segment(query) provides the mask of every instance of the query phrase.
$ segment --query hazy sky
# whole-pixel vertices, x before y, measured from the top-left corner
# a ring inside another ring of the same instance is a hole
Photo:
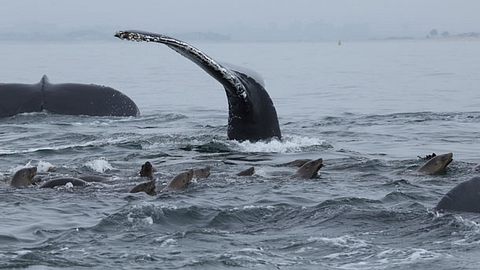
[[[402,35],[424,36],[430,29],[448,30],[452,33],[461,32],[480,31],[480,0],[474,0],[293,0],[147,0],[143,1],[103,0],[80,0],[76,1],[60,0],[0,0],[0,30],[4,32],[27,32],[31,29],[45,27],[49,29],[75,30],[99,27],[103,29],[138,29],[161,32],[177,32],[214,31],[228,34],[242,28],[259,29],[295,28],[295,25],[317,23],[330,25],[338,28],[359,26],[372,37]]]

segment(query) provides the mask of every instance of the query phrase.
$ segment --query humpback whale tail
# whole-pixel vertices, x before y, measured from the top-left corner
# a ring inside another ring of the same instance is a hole
[[[255,141],[276,138],[281,139],[281,134],[276,111],[272,101],[262,84],[255,76],[240,68],[232,67],[227,67],[219,63],[201,51],[187,43],[170,37],[158,34],[131,30],[118,32],[114,35],[121,39],[136,41],[154,42],[164,44],[183,56],[189,59],[199,66],[224,86],[227,95],[229,111],[228,126],[228,139],[243,141],[246,140]]]

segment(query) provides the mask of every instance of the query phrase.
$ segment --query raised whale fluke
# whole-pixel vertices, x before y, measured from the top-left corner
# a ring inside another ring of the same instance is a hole
[[[201,51],[187,43],[170,37],[158,34],[139,31],[130,30],[117,32],[115,36],[121,39],[136,41],[154,42],[164,44],[195,63],[223,85],[225,89],[228,101],[229,108],[228,129],[228,138],[241,141],[247,140],[254,141],[276,138],[281,139],[281,134],[276,111],[272,101],[262,84],[254,75],[250,74],[241,68],[229,67],[222,65]]]

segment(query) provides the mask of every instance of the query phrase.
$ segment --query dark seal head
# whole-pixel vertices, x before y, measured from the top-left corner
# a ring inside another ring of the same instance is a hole
[[[193,170],[194,178],[199,179],[204,179],[209,177],[210,175],[210,171],[211,167],[209,166],[202,168]]]
[[[237,174],[237,176],[252,176],[255,172],[255,170],[253,166]]]
[[[452,162],[453,158],[453,153],[446,153],[448,154],[437,155],[433,157],[429,160],[421,167],[418,170],[418,172],[431,175],[434,174],[438,174],[444,172],[445,172],[447,166]]]
[[[171,181],[162,191],[177,191],[186,189],[189,184],[190,184],[193,177],[193,171],[192,169],[185,172],[181,173],[175,177]]]
[[[298,178],[309,179],[317,177],[318,173],[318,172],[323,166],[323,159],[319,158],[321,159],[313,160],[312,160],[306,163],[298,169],[294,176]]]
[[[31,167],[27,168],[23,168],[17,171],[12,178],[10,185],[17,188],[20,187],[26,187],[33,184],[33,179],[35,176],[37,172],[37,168],[35,167]]]
[[[441,211],[447,210],[454,211],[473,212],[480,213],[480,177],[475,177],[459,184],[449,191],[439,202],[434,210]]]
[[[142,177],[146,177],[150,179],[153,179],[153,175],[154,169],[151,163],[147,161],[141,166],[140,175]]]
[[[156,181],[154,180],[148,182],[142,183],[134,187],[130,192],[131,193],[145,192],[145,193],[149,195],[154,196],[157,194],[156,191]]]

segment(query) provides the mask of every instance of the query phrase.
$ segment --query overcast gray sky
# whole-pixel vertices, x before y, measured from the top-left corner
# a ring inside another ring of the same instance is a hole
[[[181,32],[210,31],[233,35],[246,35],[250,32],[264,33],[280,30],[294,31],[298,27],[307,32],[316,29],[332,32],[342,32],[346,35],[355,35],[354,32],[368,38],[395,36],[424,36],[432,28],[453,33],[464,32],[480,32],[480,1],[476,0],[300,0],[156,0],[133,1],[113,0],[80,0],[76,1],[58,0],[0,0],[0,31],[4,33],[37,31],[40,29],[70,31],[95,28],[104,31],[114,29],[139,29],[160,32]],[[333,39],[336,34],[329,34]]]

